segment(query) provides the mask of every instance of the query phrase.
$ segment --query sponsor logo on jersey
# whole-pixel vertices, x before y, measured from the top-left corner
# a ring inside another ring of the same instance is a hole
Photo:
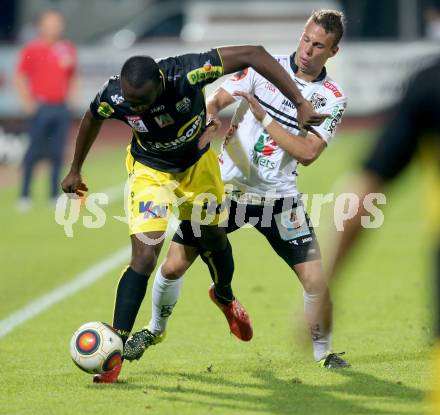
[[[132,128],[137,131],[143,133],[148,132],[148,129],[142,120],[140,116],[134,115],[127,115],[126,117],[127,121]]]
[[[334,132],[337,125],[340,121],[342,117],[346,107],[345,103],[344,105],[340,105],[336,106],[332,112],[331,117],[326,120],[324,124],[324,129],[325,129],[331,134]]]
[[[98,107],[97,112],[98,114],[104,118],[108,118],[114,113],[114,109],[106,102],[101,102]]]
[[[272,83],[268,82],[266,82],[264,86],[265,88],[274,93],[276,92],[276,88],[275,87]]]
[[[325,107],[326,103],[327,103],[327,99],[323,96],[317,93],[313,93],[310,101],[314,109],[317,110],[322,108]]]
[[[124,102],[125,100],[123,96],[116,94],[112,95],[110,96],[112,97],[110,97],[113,103],[116,103],[114,104],[118,105]]]
[[[248,70],[248,68],[246,68],[242,70],[233,74],[231,78],[232,81],[239,81],[247,76]]]
[[[150,148],[155,150],[164,151],[170,151],[180,147],[185,144],[195,139],[198,135],[201,130],[202,126],[202,113],[194,117],[187,123],[178,131],[178,137],[172,141],[164,142],[153,142],[149,141],[145,143]]]
[[[164,128],[175,123],[175,122],[169,113],[165,113],[159,115],[154,118],[156,122],[159,126],[160,128]]]
[[[178,139],[185,139],[186,142],[192,141],[198,134],[200,131],[202,127],[202,117],[201,115],[205,112],[204,111],[199,115],[197,115],[194,117],[187,123],[182,127],[180,129],[178,132]]]
[[[337,89],[337,87],[328,81],[324,82],[324,87],[332,91],[335,97],[342,97],[342,93]]]
[[[276,143],[275,142],[272,138],[266,131],[267,130],[263,130],[263,131],[254,147],[255,151],[262,154],[266,156],[271,156],[277,147]]]
[[[292,109],[295,109],[295,107],[293,103],[286,99],[283,99],[282,105],[285,106],[286,106]]]
[[[184,113],[189,112],[191,108],[191,101],[188,97],[184,97],[184,98],[176,103],[176,107],[177,111]]]
[[[201,68],[197,68],[187,73],[187,78],[190,84],[193,85],[211,79],[215,79],[220,78],[223,74],[223,66],[213,66],[208,60]]]
[[[156,113],[160,111],[163,111],[165,109],[165,105],[162,105],[155,107],[150,110],[151,115],[152,114]]]
[[[167,216],[168,209],[168,205],[156,205],[152,202],[154,201],[149,201],[145,202],[141,201],[139,204],[139,213],[143,213],[144,215],[144,219],[150,219],[163,218]]]
[[[269,158],[278,147],[277,145],[270,135],[264,129],[250,153],[251,158],[254,165],[259,166],[265,167],[272,170],[275,168],[275,162],[269,159]]]

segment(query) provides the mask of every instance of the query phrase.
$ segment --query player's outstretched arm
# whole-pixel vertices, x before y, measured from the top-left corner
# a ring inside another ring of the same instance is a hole
[[[237,91],[232,95],[242,97],[248,101],[249,107],[256,119],[262,123],[266,130],[277,144],[277,145],[302,164],[307,166],[317,159],[326,147],[325,141],[313,133],[309,133],[304,137],[298,136],[289,132],[280,124],[269,116],[264,109],[253,96],[246,92],[242,91]]]
[[[207,114],[207,126],[206,130],[200,139],[198,145],[200,149],[206,147],[212,140],[216,135],[221,126],[221,122],[219,118],[218,113],[223,109],[235,102],[234,98],[226,91],[220,87],[213,94],[208,97],[206,102]]]
[[[294,103],[297,108],[298,116],[297,114],[299,124],[305,126],[320,125],[330,114],[321,114],[314,111],[311,105],[303,96],[289,75],[279,63],[261,46],[247,46],[236,46],[222,47],[218,49],[222,59],[225,74],[231,73],[251,67],[257,72],[272,83],[290,100]]]
[[[81,173],[81,169],[88,153],[100,130],[103,121],[95,119],[89,109],[84,115],[80,125],[79,131],[77,136],[74,157],[70,171],[61,183],[62,190],[66,193],[75,193],[80,196],[82,196],[84,191],[88,190],[85,184],[82,180]]]

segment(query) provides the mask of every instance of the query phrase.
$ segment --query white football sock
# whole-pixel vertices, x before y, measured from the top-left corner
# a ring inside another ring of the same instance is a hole
[[[168,319],[171,314],[180,294],[183,281],[183,276],[180,278],[175,280],[167,279],[162,275],[162,266],[160,266],[156,273],[153,286],[152,297],[152,316],[149,324],[149,328],[152,333],[164,333]]]
[[[329,321],[331,325],[331,315],[323,315],[322,301],[329,301],[324,297],[328,297],[326,292],[313,294],[304,291],[304,307],[305,317],[310,329],[313,344],[314,356],[315,360],[318,361],[324,357],[331,349],[331,329],[325,328]],[[331,314],[331,304],[328,304],[327,310]]]

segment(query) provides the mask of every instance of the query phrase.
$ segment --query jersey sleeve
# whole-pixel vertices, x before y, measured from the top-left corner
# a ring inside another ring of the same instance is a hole
[[[313,127],[316,132],[322,137],[327,144],[332,140],[336,132],[337,127],[341,122],[345,111],[347,106],[347,99],[344,95],[336,100],[334,100],[323,107],[316,109],[317,113],[332,114],[319,126]]]
[[[21,51],[19,55],[17,64],[16,69],[16,73],[21,74],[28,76],[30,76],[32,69],[33,57],[32,48],[28,46],[25,46]]]
[[[432,105],[427,102],[431,96],[430,90],[433,86],[432,81],[427,75],[422,76],[418,76],[411,81],[401,101],[394,110],[390,119],[383,130],[370,155],[364,164],[364,169],[380,177],[385,181],[393,179],[396,176],[407,166],[415,154],[418,146],[418,141],[423,134],[430,129],[433,119],[430,114]]]
[[[221,86],[223,89],[231,95],[236,91],[241,91],[250,93],[254,93],[254,85],[255,71],[251,68],[247,68],[243,70],[238,72],[237,72],[229,77]],[[237,100],[241,99],[241,97],[233,97]]]
[[[186,79],[191,86],[200,89],[213,82],[224,75],[223,63],[220,55],[217,49],[213,49],[207,52],[196,54],[186,54],[180,56],[184,72],[186,73]]]
[[[112,118],[113,113],[114,115],[114,110],[109,102],[108,87],[110,79],[108,80],[97,94],[94,99],[90,104],[90,109],[92,116],[96,119],[100,120],[104,120],[108,118]]]

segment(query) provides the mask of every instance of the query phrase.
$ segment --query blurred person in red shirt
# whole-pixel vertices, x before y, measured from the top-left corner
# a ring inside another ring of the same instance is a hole
[[[18,208],[23,211],[29,210],[32,205],[30,194],[30,190],[34,168],[37,161],[43,158],[47,158],[51,161],[52,171],[50,185],[50,197],[52,201],[58,196],[60,175],[63,162],[65,145],[71,118],[68,102],[73,102],[77,89],[77,55],[75,46],[70,42],[62,39],[64,28],[64,16],[58,11],[47,11],[40,17],[38,25],[38,37],[24,46],[20,53],[16,70],[14,84],[24,110],[29,119],[28,130],[30,138],[30,144],[23,160],[23,175],[21,192]]]

